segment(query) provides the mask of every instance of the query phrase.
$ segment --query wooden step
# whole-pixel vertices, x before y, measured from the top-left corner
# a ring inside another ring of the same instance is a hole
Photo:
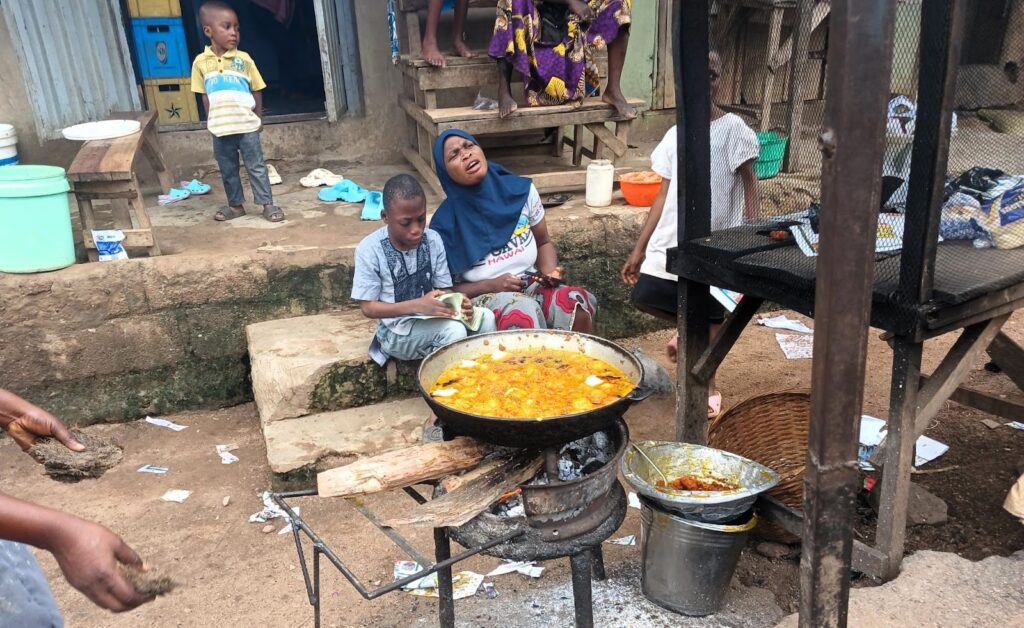
[[[462,107],[435,109],[424,109],[407,99],[402,99],[401,103],[406,112],[415,122],[435,135],[449,129],[460,129],[472,134],[480,134],[531,130],[541,128],[593,124],[622,120],[614,108],[596,97],[586,99],[578,106],[568,104],[536,107],[522,106],[507,119],[500,118],[497,110],[476,110],[471,107]],[[629,98],[628,103],[639,108],[646,103],[641,99]]]
[[[397,363],[390,369],[381,368],[369,357],[368,348],[373,336],[376,322],[362,316],[359,311],[354,310],[254,323],[246,327],[254,395],[262,425],[320,412],[362,406],[379,402],[387,398],[411,394],[416,366],[412,363]]]
[[[269,465],[275,474],[288,474],[301,470],[323,470],[328,466],[335,466],[341,459],[378,454],[420,442],[423,424],[430,415],[429,406],[419,397],[271,422],[263,426]]]
[[[496,86],[498,81],[498,70],[496,61],[488,56],[485,51],[475,51],[476,57],[464,58],[450,55],[446,57],[447,68],[436,67],[428,63],[419,55],[406,54],[401,56],[401,66],[404,74],[413,80],[420,91],[428,91],[485,86]],[[598,74],[602,77],[607,77],[607,55],[605,51],[599,51],[594,57],[594,61],[598,68]],[[513,94],[521,91],[522,76],[517,72],[513,72]]]
[[[429,0],[399,0],[397,4],[397,10],[400,12],[407,12],[425,10],[428,6]],[[470,0],[470,8],[489,7],[497,7],[497,0]]]

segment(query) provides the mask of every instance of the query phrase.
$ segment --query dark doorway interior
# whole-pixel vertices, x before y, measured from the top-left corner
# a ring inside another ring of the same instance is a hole
[[[1014,0],[973,0],[967,4],[966,35],[961,62],[965,64],[980,64],[991,65],[1000,63],[1008,20]]]

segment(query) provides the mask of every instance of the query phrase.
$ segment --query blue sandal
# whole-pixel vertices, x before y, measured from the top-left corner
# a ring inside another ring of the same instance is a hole
[[[180,188],[187,190],[192,195],[205,195],[211,191],[211,185],[200,182],[196,179],[187,182],[182,180]]]
[[[361,219],[374,221],[382,219],[383,203],[383,199],[382,192],[376,191],[370,191],[367,196],[361,214]]]

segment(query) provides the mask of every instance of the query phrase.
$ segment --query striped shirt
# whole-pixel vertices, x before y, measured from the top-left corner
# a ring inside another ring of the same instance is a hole
[[[266,85],[250,55],[238,50],[230,50],[218,57],[208,45],[204,52],[197,56],[192,65],[191,90],[196,93],[206,94],[209,101],[207,125],[209,132],[218,137],[257,131],[261,128],[261,119],[254,113],[255,101],[252,92],[264,89]]]

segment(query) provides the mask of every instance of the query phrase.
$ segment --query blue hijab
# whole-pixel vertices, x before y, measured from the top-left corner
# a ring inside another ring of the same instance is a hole
[[[513,174],[498,164],[488,161],[488,173],[480,183],[474,186],[461,185],[452,180],[446,169],[443,146],[447,138],[457,136],[478,144],[473,136],[463,131],[452,129],[440,134],[433,147],[433,155],[437,175],[447,196],[431,219],[430,228],[438,232],[444,244],[451,273],[465,272],[489,253],[508,243],[515,229],[532,187],[531,179]]]

